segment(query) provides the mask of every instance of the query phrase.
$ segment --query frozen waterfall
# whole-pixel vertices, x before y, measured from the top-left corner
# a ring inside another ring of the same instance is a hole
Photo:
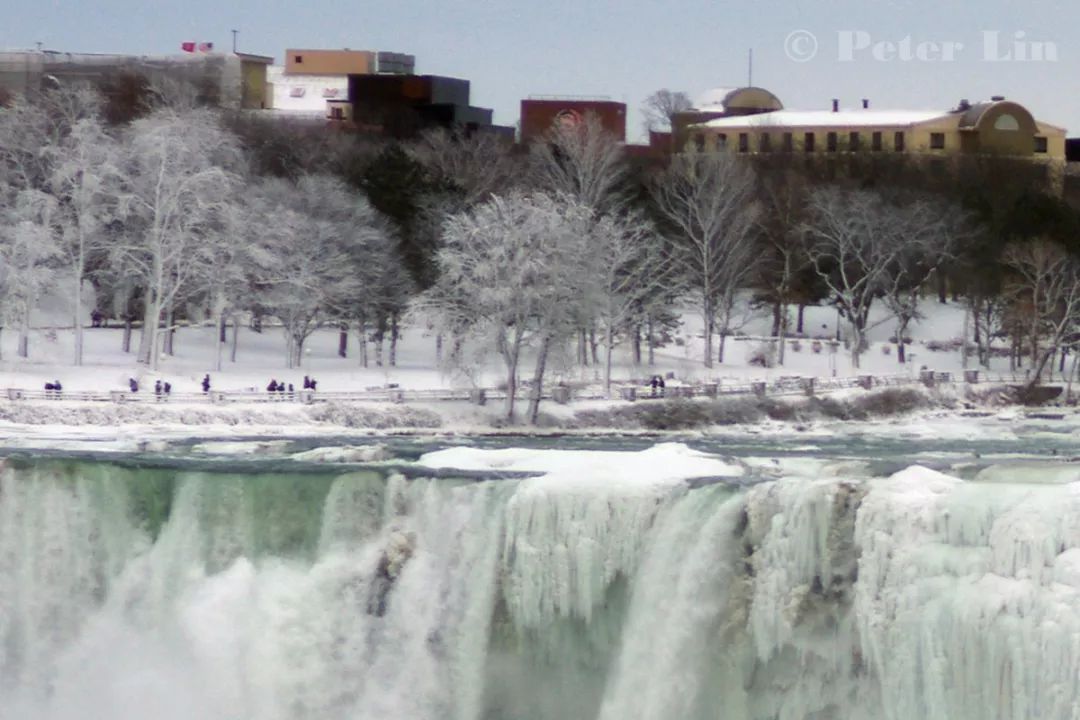
[[[483,480],[412,479],[378,468],[341,474],[237,473],[127,468],[104,462],[9,460],[0,471],[0,720],[387,720],[841,720],[1071,720],[1080,716],[1080,476],[1046,467],[1001,467],[966,480],[917,467],[876,479],[852,466],[807,464],[752,483],[722,480],[741,471],[677,445],[589,458],[563,452],[531,460],[511,451],[476,451],[474,468],[537,469],[539,478]]]

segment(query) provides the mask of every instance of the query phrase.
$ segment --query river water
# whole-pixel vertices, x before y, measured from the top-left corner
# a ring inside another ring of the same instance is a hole
[[[346,440],[296,440],[276,445],[271,455],[203,454],[189,441],[148,453],[9,451],[0,471],[0,720],[578,720],[1061,720],[1080,717],[1080,465],[1064,461],[1076,448],[1075,435],[1035,425],[1027,433],[983,440],[867,435],[693,437],[678,446],[648,438],[383,439],[382,461],[344,465],[298,462],[289,455]],[[704,457],[733,471],[678,477],[677,462]],[[529,473],[531,451],[559,471]],[[474,462],[456,471],[457,450],[467,446]]]

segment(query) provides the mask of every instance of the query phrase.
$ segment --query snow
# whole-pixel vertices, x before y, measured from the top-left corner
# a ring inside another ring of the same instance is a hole
[[[913,125],[949,117],[949,112],[937,110],[888,110],[870,109],[846,110],[835,112],[824,110],[783,110],[759,114],[715,119],[693,127],[703,127],[712,129],[758,127],[764,128],[775,127],[805,128],[826,127],[859,127],[882,128]]]
[[[618,492],[638,490],[649,491],[678,484],[687,479],[702,477],[737,477],[743,474],[743,468],[702,452],[695,451],[680,443],[661,443],[643,451],[632,452],[509,448],[493,450],[463,447],[451,448],[426,454],[419,459],[418,464],[432,468],[451,468],[467,470],[509,471],[542,473],[543,477],[536,481],[538,487],[579,492],[610,491],[613,487]]]

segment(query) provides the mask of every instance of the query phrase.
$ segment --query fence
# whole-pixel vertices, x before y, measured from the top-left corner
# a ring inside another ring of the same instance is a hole
[[[480,405],[506,399],[506,389],[494,388],[413,390],[395,387],[359,391],[319,392],[304,390],[289,392],[273,392],[253,390],[158,394],[153,392],[107,391],[61,391],[8,388],[6,394],[9,401],[65,401],[124,404],[203,403],[207,404],[266,403],[386,402],[393,403],[465,401]],[[785,376],[764,380],[707,382],[690,385],[672,385],[654,391],[647,380],[617,384],[611,397],[627,400],[670,398],[713,398],[723,396],[750,395],[765,396],[810,395],[857,388],[869,389],[920,384],[930,386],[953,383],[959,381],[950,373],[923,371],[918,375],[865,375],[837,378]],[[565,404],[571,400],[596,400],[610,398],[602,390],[555,385],[541,395],[541,399]],[[1002,383],[1023,382],[1024,376],[984,375],[978,371],[964,371],[962,379],[965,383]],[[526,401],[532,396],[528,385],[521,387],[521,398]]]

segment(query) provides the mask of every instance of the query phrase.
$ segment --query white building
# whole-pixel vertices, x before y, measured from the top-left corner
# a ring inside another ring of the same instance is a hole
[[[272,66],[268,68],[267,79],[270,86],[267,94],[270,98],[269,108],[276,112],[306,117],[321,118],[326,116],[328,101],[348,99],[348,75],[332,75],[288,74],[284,66]]]

